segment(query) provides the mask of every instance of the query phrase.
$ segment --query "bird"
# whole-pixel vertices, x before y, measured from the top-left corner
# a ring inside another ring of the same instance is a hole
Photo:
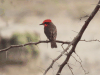
[[[50,19],[47,19],[43,21],[40,25],[44,25],[44,32],[46,36],[49,40],[51,43],[51,48],[57,48],[56,39],[57,35],[57,31],[56,27],[52,22]]]

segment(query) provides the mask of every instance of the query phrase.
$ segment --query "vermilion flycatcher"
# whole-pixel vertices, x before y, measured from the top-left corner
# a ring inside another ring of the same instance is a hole
[[[50,19],[45,19],[47,20],[44,20],[42,24],[39,25],[44,25],[44,32],[47,37],[51,42],[51,48],[57,48],[56,41],[57,31],[56,27],[52,22]]]

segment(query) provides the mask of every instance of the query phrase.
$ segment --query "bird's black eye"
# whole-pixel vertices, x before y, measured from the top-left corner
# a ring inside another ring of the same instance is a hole
[[[43,23],[46,24],[48,24],[48,22]]]
[[[48,24],[49,26],[49,22],[45,22],[44,24]]]

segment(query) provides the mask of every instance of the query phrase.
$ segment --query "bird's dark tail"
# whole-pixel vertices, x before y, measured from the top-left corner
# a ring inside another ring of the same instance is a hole
[[[51,41],[51,48],[57,48],[56,42],[55,41]]]

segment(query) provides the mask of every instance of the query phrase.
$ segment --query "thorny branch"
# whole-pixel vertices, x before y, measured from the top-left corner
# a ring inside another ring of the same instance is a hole
[[[75,49],[83,34],[90,22],[98,11],[100,7],[99,3],[100,5],[100,0],[99,1],[97,5],[94,10],[89,17],[85,22],[79,33],[77,35],[68,46],[63,52],[64,55],[65,51],[66,51],[70,48],[68,47],[72,45],[72,48],[67,55],[66,59],[65,60],[61,65],[58,70],[57,74],[55,75],[60,75],[63,68],[68,62],[73,52],[75,52]],[[61,54],[62,56],[62,53]],[[60,55],[59,54],[59,56],[60,56]]]
[[[63,68],[68,62],[70,57],[71,57],[72,53],[75,52],[75,49],[83,34],[90,22],[98,11],[100,7],[100,0],[99,1],[97,5],[94,10],[89,17],[85,22],[79,33],[77,35],[72,41],[68,46],[63,52],[64,55],[65,51],[66,51],[70,48],[69,47],[70,44],[73,45],[72,48],[67,55],[66,59],[65,60],[61,65],[58,70],[57,74],[55,75],[60,75]],[[62,53],[61,54],[62,56]],[[60,55],[59,54],[59,56],[60,56]]]
[[[96,41],[100,42],[100,40],[96,39],[94,40],[81,40],[79,41],[91,42]]]
[[[29,45],[36,45],[42,43],[49,43],[51,41],[40,41],[38,42],[30,42],[25,44],[19,45],[11,45],[11,46],[4,49],[1,49],[0,52],[3,52],[8,50],[12,48],[19,47],[23,47]],[[56,40],[57,43],[68,44],[71,42],[67,42]]]
[[[87,74],[89,73],[87,72],[86,71],[83,67],[81,62],[83,61],[79,61],[73,56],[72,56],[75,60],[77,62],[81,65],[81,67],[86,75]]]
[[[51,41],[40,41],[38,42],[30,42],[25,44],[17,45],[12,45],[4,49],[1,49],[0,52],[3,52],[11,49],[12,48],[21,47],[29,45],[36,45],[42,43],[49,43]],[[65,42],[63,41],[56,40],[57,43],[62,43],[61,47],[63,44],[70,44],[70,42],[66,41]],[[94,39],[96,40],[79,40],[82,41],[89,42],[96,41],[100,42],[100,40]]]
[[[72,46],[71,50],[67,53],[67,57],[66,57],[65,61],[61,64],[58,70],[56,75],[60,75],[63,68],[67,63],[68,65],[68,62],[73,52],[75,52],[75,49],[79,41],[83,41],[87,42],[96,41],[100,42],[99,40],[92,40],[88,41],[84,40],[80,40],[83,34],[90,22],[98,11],[99,11],[100,5],[100,0],[99,1],[97,5],[94,10],[85,22],[83,26],[80,31],[74,39],[70,42],[56,41],[57,43],[68,44],[67,48],[63,50],[59,56],[53,60],[52,61],[52,62],[49,67],[45,70],[44,75],[46,75],[46,73],[50,70],[48,69],[52,68],[53,64],[66,52],[67,52],[68,49],[69,51],[70,46]],[[34,43],[35,42],[30,42],[25,44],[19,45],[11,45],[10,47],[3,49],[0,50],[0,52],[6,51],[12,48],[19,47],[21,47],[29,45],[36,45],[42,43],[48,43],[51,41],[41,41]],[[83,70],[85,71],[84,68]],[[81,66],[82,68],[82,65]],[[70,66],[69,65],[69,67],[70,67]]]
[[[73,75],[75,74],[73,72],[72,69],[69,64],[67,64],[72,74]]]

